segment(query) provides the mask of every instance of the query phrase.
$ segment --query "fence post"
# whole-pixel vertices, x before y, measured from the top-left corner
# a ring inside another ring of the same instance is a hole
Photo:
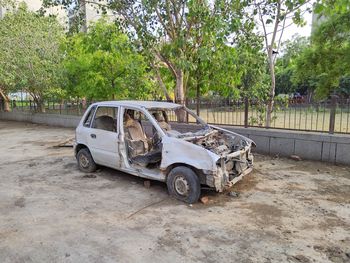
[[[188,124],[189,120],[189,116],[187,112],[186,113],[186,121]],[[188,107],[188,99],[186,96],[185,102],[185,106]]]
[[[335,125],[335,118],[336,112],[337,100],[338,96],[336,95],[331,95],[331,104],[330,115],[329,130],[329,134],[333,134],[334,133]]]
[[[196,103],[196,113],[199,117],[200,115],[200,98],[201,97],[197,96]]]
[[[247,128],[248,128],[248,118],[249,104],[248,97],[245,97],[244,102],[245,106],[244,111],[244,127]]]

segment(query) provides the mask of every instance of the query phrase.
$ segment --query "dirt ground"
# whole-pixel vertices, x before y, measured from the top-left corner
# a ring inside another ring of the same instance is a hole
[[[200,203],[190,206],[172,199],[168,196],[165,184],[152,181],[150,189],[145,187],[142,179],[103,167],[95,174],[84,174],[78,171],[72,148],[58,148],[53,146],[74,136],[74,130],[12,122],[0,122],[0,262],[7,262],[248,262],[350,262],[350,168],[323,163],[293,160],[256,155],[255,170],[232,189],[238,193],[238,197],[210,192],[203,192],[210,198],[207,205]]]

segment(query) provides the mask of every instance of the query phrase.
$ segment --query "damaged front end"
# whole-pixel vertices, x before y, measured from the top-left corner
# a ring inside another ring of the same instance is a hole
[[[202,171],[204,172],[206,179],[206,184],[211,187],[215,188],[215,190],[221,192],[226,188],[230,187],[252,171],[253,163],[253,156],[250,149],[256,144],[251,140],[243,136],[230,131],[213,126],[210,126],[210,130],[203,136],[196,136],[184,139],[202,147],[216,155],[215,162],[215,169]]]
[[[253,156],[251,153],[251,149],[248,145],[242,149],[238,151],[220,157],[220,158],[217,162],[217,171],[213,174],[214,182],[214,186],[217,191],[221,192],[226,188],[230,187],[242,179],[243,177],[251,172],[253,168]]]

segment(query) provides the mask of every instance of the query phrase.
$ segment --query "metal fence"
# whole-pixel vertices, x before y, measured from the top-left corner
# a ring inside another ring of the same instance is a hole
[[[54,114],[71,115],[78,116],[82,116],[88,107],[92,102],[77,101],[55,100],[49,100],[44,103],[43,108],[45,109],[43,113]],[[12,100],[10,103],[10,107],[12,111],[33,112],[39,112],[40,110],[36,102],[32,100]]]
[[[286,101],[275,101],[270,128],[292,130],[337,133],[346,133],[350,134],[350,99],[341,99],[333,96],[332,99],[319,102],[308,103],[301,101],[296,101],[292,100]],[[195,100],[186,100],[186,106],[198,113],[207,123],[214,124],[231,125],[249,127],[258,127],[265,128],[266,112],[266,103],[256,100],[247,100],[217,99],[214,98],[210,99],[201,99],[199,103]],[[53,100],[45,102],[45,112],[49,113],[71,115],[82,115],[86,109],[92,102],[76,101]],[[37,105],[32,101],[11,101],[11,109],[14,111],[38,111]]]
[[[336,133],[350,133],[350,99],[341,99],[334,96],[332,99],[319,102],[308,103],[301,101],[292,100],[282,101],[275,101],[270,128],[293,130],[321,132]],[[195,100],[188,102],[187,106],[198,113],[207,122],[213,124],[234,125],[248,127],[258,127],[265,128],[266,114],[266,103],[255,100],[201,100],[199,104],[199,110]]]

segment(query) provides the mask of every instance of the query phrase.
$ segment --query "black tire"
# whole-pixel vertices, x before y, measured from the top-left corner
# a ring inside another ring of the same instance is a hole
[[[187,167],[183,166],[179,166],[172,169],[168,175],[167,180],[167,184],[168,190],[170,195],[175,197],[177,199],[191,204],[197,202],[200,196],[201,190],[199,179],[195,172],[191,169]]]
[[[80,150],[79,151],[77,154],[77,160],[79,169],[84,172],[90,173],[96,171],[97,167],[97,166],[92,157],[90,151],[86,148],[84,148]]]

